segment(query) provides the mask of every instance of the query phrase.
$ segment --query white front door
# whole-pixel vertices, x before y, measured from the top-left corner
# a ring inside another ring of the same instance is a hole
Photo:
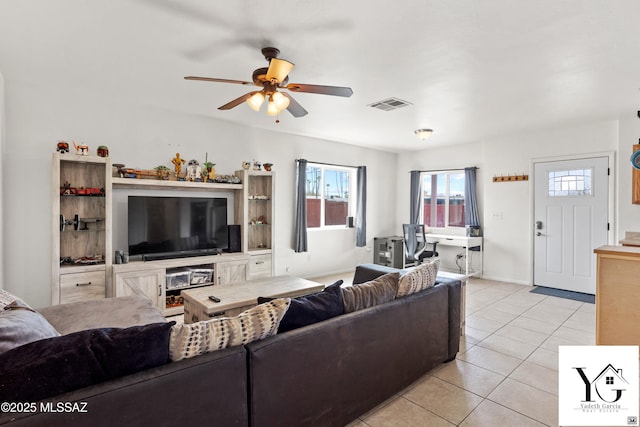
[[[594,249],[607,244],[608,228],[608,157],[596,157],[584,159],[535,163],[534,238],[534,284],[584,293],[595,294],[596,284],[596,271]]]

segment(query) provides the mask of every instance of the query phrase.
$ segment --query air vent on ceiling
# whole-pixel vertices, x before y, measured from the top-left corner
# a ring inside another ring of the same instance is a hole
[[[371,104],[368,104],[368,106],[379,109],[385,111],[389,111],[407,106],[412,104],[406,101],[396,98],[392,97],[381,101],[375,102]]]

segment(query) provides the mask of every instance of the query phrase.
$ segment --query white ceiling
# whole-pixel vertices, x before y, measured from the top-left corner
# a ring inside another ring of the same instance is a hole
[[[415,150],[431,146],[463,143],[633,114],[640,108],[640,2],[633,0],[540,0],[536,1],[492,0],[319,1],[305,0],[263,1],[143,0],[0,0],[0,69],[9,87],[12,81],[35,86],[64,88],[74,86],[87,92],[266,129],[394,151]],[[310,113],[298,119],[285,112],[277,125],[272,118],[241,105],[227,112],[216,108],[253,89],[248,86],[183,80],[187,74],[249,81],[253,70],[267,65],[259,48],[272,45],[282,50],[280,57],[296,63],[289,82],[352,87],[352,98],[300,93],[293,95]],[[387,113],[367,106],[371,103],[394,96],[413,104]],[[412,132],[419,128],[434,128],[434,135],[426,142],[418,140]]]

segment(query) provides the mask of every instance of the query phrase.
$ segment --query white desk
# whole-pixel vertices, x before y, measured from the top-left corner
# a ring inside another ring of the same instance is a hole
[[[448,246],[463,247],[465,248],[465,269],[464,273],[467,277],[472,276],[482,276],[483,266],[483,258],[482,254],[483,250],[483,237],[472,237],[457,235],[451,235],[427,233],[426,236],[427,242],[431,243],[436,242],[440,245]],[[480,257],[480,269],[476,271],[470,271],[469,254],[469,247],[480,247],[479,255]]]

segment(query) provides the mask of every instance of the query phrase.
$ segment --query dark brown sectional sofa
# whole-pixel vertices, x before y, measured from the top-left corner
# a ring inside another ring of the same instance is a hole
[[[454,359],[458,350],[460,334],[460,281],[440,278],[432,288],[377,306],[343,315],[242,346],[201,355],[194,358],[170,363],[43,400],[47,402],[86,402],[86,413],[0,413],[0,423],[19,426],[110,426],[114,425],[141,426],[209,425],[222,426],[344,426],[404,388],[441,363]],[[361,283],[388,272],[384,267],[367,264],[357,267],[353,283]]]

